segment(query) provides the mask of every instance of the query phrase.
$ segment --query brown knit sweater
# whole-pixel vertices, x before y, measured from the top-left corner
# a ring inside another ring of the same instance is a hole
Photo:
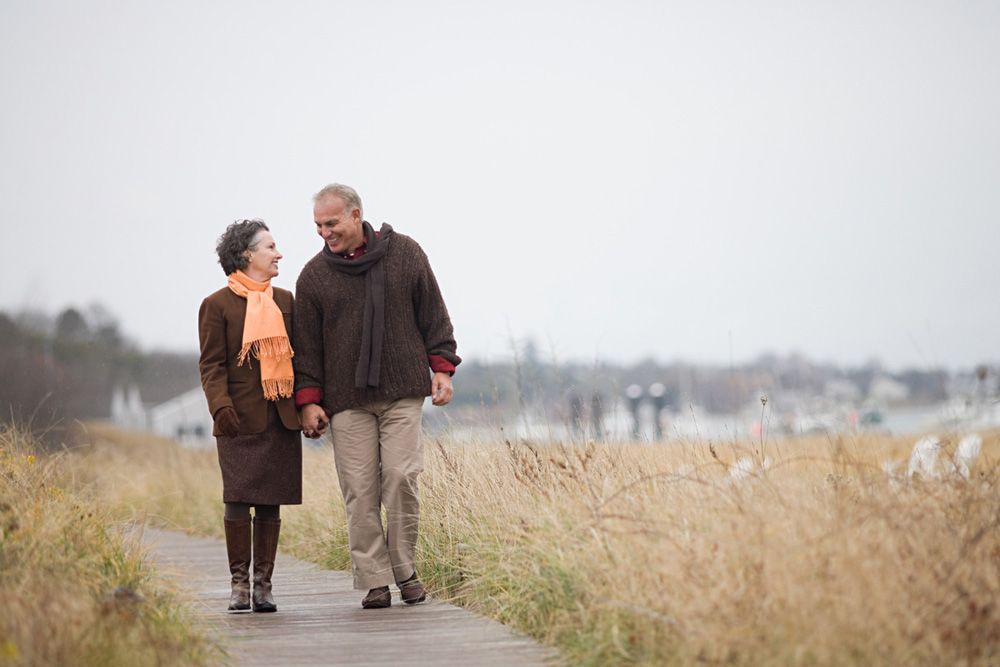
[[[440,356],[457,366],[460,362],[451,322],[437,283],[425,253],[411,237],[394,232],[384,258],[385,282],[385,325],[379,387],[355,388],[355,369],[360,355],[365,297],[365,275],[348,275],[338,270],[320,252],[307,263],[297,279],[293,331],[295,390],[320,387],[323,391],[322,406],[328,415],[376,401],[430,395],[431,388],[428,355]]]

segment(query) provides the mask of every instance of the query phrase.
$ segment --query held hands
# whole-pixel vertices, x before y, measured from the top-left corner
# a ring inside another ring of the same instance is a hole
[[[310,403],[302,406],[300,412],[300,419],[304,434],[307,438],[316,439],[324,434],[329,424],[329,419],[324,409],[315,403]],[[447,405],[451,400],[453,395],[453,387],[450,375],[444,372],[434,373],[432,380],[432,403],[437,406]]]
[[[238,435],[240,423],[237,413],[233,407],[227,406],[218,410],[215,416],[215,426],[225,435],[229,437],[234,437]]]
[[[432,404],[436,406],[442,406],[448,404],[452,398],[453,394],[453,387],[450,374],[445,372],[435,372],[432,378],[431,397],[432,395]]]
[[[307,438],[314,439],[318,438],[324,434],[329,423],[329,419],[322,407],[314,403],[310,403],[302,406],[300,413],[300,418],[304,434]]]

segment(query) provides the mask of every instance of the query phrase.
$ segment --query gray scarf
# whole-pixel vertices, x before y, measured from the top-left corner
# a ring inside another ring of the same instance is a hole
[[[381,353],[385,322],[384,306],[385,298],[385,278],[382,260],[388,248],[392,233],[392,228],[388,223],[383,223],[377,235],[369,221],[362,222],[366,243],[366,249],[363,255],[355,259],[347,259],[329,250],[329,246],[323,245],[324,256],[336,270],[352,275],[365,275],[365,300],[361,350],[356,370],[355,386],[359,388],[378,387],[380,374]]]

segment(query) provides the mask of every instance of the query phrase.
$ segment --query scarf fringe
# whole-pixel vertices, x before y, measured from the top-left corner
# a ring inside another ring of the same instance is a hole
[[[279,336],[255,340],[244,343],[238,355],[238,365],[242,365],[246,359],[248,355],[258,359],[270,357],[279,360],[291,359],[294,354],[287,336]]]
[[[261,381],[266,399],[270,401],[276,401],[280,398],[290,398],[293,394],[294,378],[282,378],[278,379],[268,379]]]

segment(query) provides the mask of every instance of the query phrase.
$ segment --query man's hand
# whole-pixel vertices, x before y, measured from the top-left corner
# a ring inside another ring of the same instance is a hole
[[[448,404],[451,400],[453,396],[453,388],[450,374],[446,372],[438,372],[433,374],[432,383],[432,404],[436,406],[442,406]]]
[[[307,438],[315,439],[321,436],[325,433],[329,420],[323,408],[317,404],[313,403],[302,405],[300,412],[300,420],[302,424],[303,431]]]

